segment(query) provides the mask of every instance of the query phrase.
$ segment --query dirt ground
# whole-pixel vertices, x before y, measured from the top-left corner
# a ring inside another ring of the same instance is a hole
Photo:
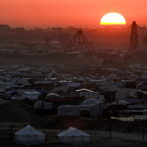
[[[81,147],[143,147],[147,146],[147,135],[144,136],[144,142],[146,143],[142,143],[143,141],[143,134],[135,133],[125,133],[115,132],[111,132],[111,139],[109,131],[107,131],[99,130],[95,132],[95,130],[82,130],[85,132],[90,134],[91,136],[91,140],[90,144],[78,146]],[[26,126],[29,123],[0,123],[0,147],[24,147],[21,145],[16,145],[15,142],[15,138],[14,133]],[[57,136],[57,134],[64,130],[58,129],[38,129],[46,134],[46,144],[44,145],[38,145],[38,147],[69,147],[73,145],[65,145],[58,143]],[[11,136],[11,124],[12,124],[12,139]]]

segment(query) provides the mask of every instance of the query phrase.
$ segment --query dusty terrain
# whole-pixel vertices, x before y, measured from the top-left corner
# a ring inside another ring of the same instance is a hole
[[[127,147],[146,146],[147,144],[145,143],[144,144],[142,143],[143,139],[142,134],[134,133],[127,133],[111,132],[112,139],[111,137],[110,139],[110,135],[108,131],[97,131],[96,134],[94,130],[82,130],[88,133],[90,133],[91,137],[91,143],[86,146],[87,145],[82,145],[78,147],[116,147],[114,146],[121,147]],[[11,138],[11,134],[10,123],[0,123],[0,145],[2,147],[18,147],[22,145],[16,145],[15,142],[15,138],[14,133],[19,130],[27,124],[17,123],[13,123],[12,134],[12,141]],[[63,130],[49,129],[38,129],[43,132],[47,135],[46,138],[46,144],[44,145],[37,145],[40,147],[50,147],[48,146],[57,147],[64,147],[73,146],[71,145],[65,145],[58,143],[57,138],[57,134]],[[146,143],[147,141],[147,135],[144,136],[145,141]]]
[[[67,147],[72,145],[65,145],[58,143],[57,136],[58,133],[72,126],[82,130],[90,134],[91,136],[91,143],[87,145],[88,146],[86,147],[115,147],[113,146],[122,147],[127,147],[146,146],[147,144],[147,125],[146,121],[142,122],[143,121],[126,122],[115,120],[106,120],[86,118],[79,117],[63,116],[59,116],[53,115],[42,118],[36,115],[33,108],[27,105],[23,104],[19,102],[5,101],[1,101],[0,104],[0,147],[18,147],[21,145],[16,145],[15,142],[15,132],[16,132],[24,127],[29,124],[30,124],[37,129],[40,130],[46,134],[46,144],[43,146],[44,145],[39,145],[40,147]],[[144,132],[144,142],[146,143],[142,143],[143,141],[143,130]],[[109,130],[111,130],[111,137],[110,139],[110,134]],[[85,147],[87,146],[86,145],[82,145],[81,147]],[[109,123],[110,127],[109,129],[108,125]],[[12,126],[12,132],[11,129],[11,124]],[[97,130],[93,129],[97,128]]]

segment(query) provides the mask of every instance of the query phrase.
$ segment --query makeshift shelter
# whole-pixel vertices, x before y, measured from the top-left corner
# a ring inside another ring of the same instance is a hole
[[[54,101],[64,100],[66,98],[63,96],[61,96],[55,93],[51,93],[47,95],[46,94],[45,101],[51,102]]]
[[[115,94],[115,98],[116,100],[120,100],[127,99],[131,92],[135,90],[136,89],[128,88],[121,88],[123,89],[119,89]]]
[[[48,78],[60,78],[60,74],[53,70],[52,72],[48,74]]]
[[[27,125],[26,127],[19,131],[15,133],[15,140],[16,144],[20,144],[30,146],[28,145],[32,145],[45,144],[45,134],[40,131],[37,130],[32,127],[33,126]]]
[[[77,92],[72,88],[70,87],[66,92],[61,95],[63,96],[67,99],[70,100],[71,98],[71,100],[79,97]]]
[[[129,77],[129,79],[135,79],[139,77],[133,73],[133,75],[132,73]]]
[[[113,80],[117,79],[117,78],[116,74],[113,73],[110,75],[109,76],[107,79],[109,80]]]
[[[68,87],[77,88],[81,86],[81,83],[67,83],[67,85]]]
[[[16,85],[20,84],[18,85],[24,85],[29,84],[27,80],[28,79],[22,78],[15,78],[11,80],[10,83],[11,85],[18,84]]]
[[[24,91],[22,95],[23,97],[28,98],[32,100],[37,100],[40,94],[39,92],[35,91]]]
[[[88,89],[80,89],[75,91],[79,94],[79,97],[94,98],[94,97],[98,98],[98,94],[100,93],[92,91]]]
[[[70,88],[65,85],[61,85],[61,86],[56,87],[51,91],[54,92],[65,92]]]
[[[111,84],[107,85],[101,86],[98,88],[104,91],[115,92],[116,92],[120,89],[115,85]]]
[[[75,128],[71,127],[69,129],[58,134],[57,133],[58,139],[58,140],[60,143],[67,144],[80,145],[90,143],[90,135]]]
[[[147,90],[147,84],[145,83],[141,83],[137,84],[136,88],[139,89],[143,90]]]
[[[39,109],[52,109],[52,103],[41,101],[43,100],[39,100],[34,103],[34,108]]]
[[[114,102],[110,105],[125,105],[123,106],[130,104],[124,100],[118,100]]]
[[[91,99],[87,99],[82,102],[81,105],[90,105],[95,104],[93,105],[98,105],[102,103],[104,103],[104,99],[103,101],[95,98],[89,98]]]

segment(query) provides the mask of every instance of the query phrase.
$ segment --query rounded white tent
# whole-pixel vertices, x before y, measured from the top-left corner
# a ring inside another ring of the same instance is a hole
[[[57,133],[58,139],[58,140],[60,143],[67,144],[80,145],[90,143],[90,135],[75,128],[71,127],[69,129],[58,134]]]
[[[26,126],[26,127],[19,131],[15,133],[15,140],[16,144],[20,144],[29,146],[30,145],[45,144],[45,134],[40,131],[39,131],[35,129],[29,125]]]

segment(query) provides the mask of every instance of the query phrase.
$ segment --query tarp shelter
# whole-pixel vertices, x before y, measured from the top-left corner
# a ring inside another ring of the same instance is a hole
[[[48,78],[59,78],[60,76],[60,74],[53,70],[52,72],[48,74]]]
[[[143,90],[147,90],[147,84],[143,83],[138,83],[140,84],[137,84],[136,88],[139,89]]]
[[[75,98],[79,97],[77,92],[72,88],[70,87],[65,93],[64,92],[62,96],[66,97],[67,98]]]
[[[102,103],[104,103],[104,101],[94,98],[89,98],[91,99],[87,99],[82,102],[81,105],[90,105],[95,104],[93,105],[98,105]]]
[[[116,92],[120,89],[115,85],[111,84],[107,85],[101,86],[98,88],[104,91]]]
[[[58,134],[57,133],[58,139],[58,140],[60,143],[67,144],[80,145],[90,143],[90,135],[75,128],[71,127],[69,129]]]
[[[123,106],[130,104],[124,100],[118,100],[114,102],[110,105],[125,105]]]
[[[43,100],[39,100],[35,102],[34,107],[34,108],[39,109],[52,109],[52,103],[41,101]]]
[[[77,88],[81,86],[81,83],[67,83],[67,85],[68,87]]]
[[[133,73],[133,75],[132,73],[129,77],[129,79],[135,79],[139,77]]]
[[[65,92],[70,88],[65,85],[61,85],[61,86],[56,87],[51,91],[54,92]]]
[[[48,101],[53,101],[64,100],[66,98],[63,96],[61,96],[55,93],[51,93],[47,95],[46,94],[45,100]]]
[[[23,97],[28,98],[32,100],[34,100],[38,99],[38,98],[40,94],[39,92],[35,91],[24,91],[22,95]]]
[[[40,131],[37,130],[32,127],[33,126],[27,125],[26,127],[19,131],[15,133],[15,140],[16,144],[20,144],[30,146],[28,145],[32,145],[45,144],[45,134]]]
[[[97,97],[98,99],[98,94],[100,93],[96,92],[86,89],[80,89],[75,91],[79,94],[79,98],[80,97],[92,98]]]
[[[131,92],[135,90],[136,89],[128,88],[121,88],[123,89],[119,89],[115,94],[115,99],[117,100],[121,100],[126,99],[128,95],[130,95]]]
[[[28,84],[29,84],[27,80],[28,79],[22,78],[15,78],[11,80],[10,83],[11,85],[18,84],[24,85],[25,83],[25,85]]]
[[[106,79],[111,80],[117,79],[117,77],[115,73],[111,73],[113,74],[109,75],[110,76]]]

